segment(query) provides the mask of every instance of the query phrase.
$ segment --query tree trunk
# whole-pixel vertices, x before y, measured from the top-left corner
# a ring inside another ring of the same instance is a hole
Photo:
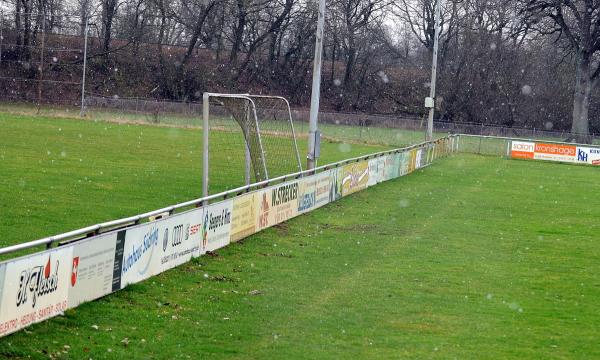
[[[102,5],[103,7],[102,21],[103,29],[103,50],[105,54],[105,59],[108,60],[110,50],[111,34],[114,16],[116,15],[117,1],[119,0],[104,0]]]
[[[231,50],[230,57],[230,62],[235,64],[237,61],[238,53],[240,49],[242,41],[244,30],[245,29],[247,12],[243,0],[237,0],[238,13],[237,22],[236,26],[234,30],[234,39]]]
[[[589,134],[589,118],[588,118],[590,99],[592,88],[592,84],[590,64],[590,56],[587,54],[578,54],[576,72],[576,77],[573,101],[573,108],[572,133],[573,139],[582,143],[589,143],[590,139]]]

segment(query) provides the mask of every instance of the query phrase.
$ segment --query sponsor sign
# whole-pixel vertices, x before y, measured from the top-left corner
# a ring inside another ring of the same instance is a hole
[[[542,160],[546,160],[566,162],[576,162],[577,147],[569,145],[555,144],[535,143],[534,159]]]
[[[70,279],[68,297],[68,307],[72,308],[77,306],[81,303],[94,300],[112,292],[117,236],[117,232],[105,234],[87,240],[83,240],[72,245],[73,248],[70,266]]]
[[[232,242],[238,241],[256,232],[257,202],[256,203],[257,193],[250,193],[233,199],[232,211],[231,238]]]
[[[297,210],[298,214],[304,213],[311,210],[315,207],[316,201],[316,176],[310,176],[304,178],[299,181],[298,185],[298,189]]]
[[[577,157],[576,161],[579,163],[583,163],[593,165],[600,166],[600,148],[577,147]]]
[[[530,159],[564,162],[589,164],[594,165],[600,165],[600,148],[582,147],[564,144],[556,144],[540,143],[517,141],[511,141],[511,158]]]
[[[113,289],[123,288],[129,284],[136,283],[162,272],[189,261],[194,256],[199,256],[200,247],[201,226],[203,207],[189,211],[117,232],[117,241],[113,279]]]
[[[226,246],[230,243],[230,239],[232,216],[233,200],[226,200],[209,206],[204,208],[204,213],[202,223],[202,246],[202,252],[213,251]]]
[[[349,164],[342,167],[342,196],[346,196],[366,188],[369,180],[369,170],[367,161],[361,161],[355,163]]]
[[[320,173],[315,176],[315,208],[317,208],[326,205],[330,200],[330,193],[332,185],[331,184],[331,176],[330,171],[325,171]]]
[[[390,168],[385,171],[389,171],[389,175],[391,179],[399,178],[400,174],[400,170],[401,154],[397,153],[396,154],[390,155],[391,161],[389,167]]]
[[[337,200],[342,197],[342,181],[341,183],[342,175],[342,167],[330,170],[330,189],[329,202],[333,202]]]
[[[415,153],[415,169],[420,169],[422,165],[421,161],[423,152],[422,149],[417,149]]]
[[[422,148],[418,151],[420,151],[420,167],[423,167],[427,165],[428,155],[429,149],[431,148]]]
[[[368,187],[371,186],[376,185],[379,181],[379,174],[378,167],[379,161],[378,163],[378,158],[373,158],[375,159],[369,159],[368,161],[369,177],[367,185]]]
[[[535,150],[535,143],[529,142],[516,141],[512,141],[511,148],[511,158],[533,159]]]
[[[71,278],[72,247],[68,246],[24,257],[3,264],[4,279],[2,295],[0,302],[0,337],[30,325],[63,313],[68,304],[67,300]]]
[[[399,158],[400,162],[399,167],[399,176],[403,176],[407,174],[408,174],[410,158],[409,157],[409,152],[406,151],[399,154]]]
[[[257,231],[277,224],[295,216],[298,214],[298,204],[299,184],[298,180],[293,182],[288,182],[268,188],[259,193],[259,199],[257,223]]]
[[[377,180],[378,182],[382,182],[388,180],[386,177],[385,169],[386,159],[388,155],[384,156],[381,156],[376,159],[377,161]]]
[[[415,170],[416,166],[416,150],[414,149],[409,151],[409,158],[408,173],[412,173]]]

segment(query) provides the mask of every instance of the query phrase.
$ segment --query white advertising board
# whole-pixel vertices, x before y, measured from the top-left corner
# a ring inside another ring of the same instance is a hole
[[[112,292],[115,256],[117,239],[117,232],[112,232],[73,244],[72,258],[70,263],[71,269],[69,285],[68,302],[68,307],[72,308],[77,306],[81,303],[99,298]]]
[[[68,246],[24,257],[8,262],[4,265],[4,280],[0,303],[0,336],[8,334],[30,325],[63,313],[67,309],[71,269],[72,247]]]
[[[112,280],[123,288],[129,284],[136,283],[169,269],[189,261],[194,256],[199,256],[201,224],[203,208],[199,208],[127,229],[118,234],[124,234],[124,241],[120,244],[118,235],[117,238],[117,248],[115,260],[115,269],[120,268],[116,273],[120,273],[120,279],[117,279],[118,275]],[[119,245],[123,245],[122,260],[119,259]]]
[[[326,205],[330,200],[330,192],[332,187],[331,176],[331,172],[332,171],[328,170],[315,175],[316,180],[315,203],[315,208],[317,208]]]
[[[316,181],[317,179],[315,175],[300,179],[298,183],[298,197],[297,201],[298,203],[297,210],[298,214],[302,214],[311,210],[315,207],[316,201]]]
[[[379,163],[378,158],[373,158],[375,159],[368,159],[369,179],[366,186],[371,186],[375,185],[380,181],[379,178],[379,174],[378,167]]]
[[[204,213],[202,223],[202,233],[201,237],[202,241],[202,253],[209,251],[213,251],[226,246],[230,243],[233,200],[227,200],[213,204],[204,208]]]

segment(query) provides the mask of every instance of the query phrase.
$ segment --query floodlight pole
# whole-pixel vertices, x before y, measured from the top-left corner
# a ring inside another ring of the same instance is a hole
[[[85,21],[84,46],[83,63],[82,78],[81,99],[81,103],[80,116],[83,117],[85,112],[85,89],[86,77],[87,55],[88,30],[89,22],[87,16]]]
[[[425,101],[425,107],[430,109],[429,110],[427,126],[426,141],[431,141],[433,137],[433,124],[435,105],[436,83],[437,67],[438,47],[440,28],[441,6],[441,0],[436,0],[435,16],[434,23],[434,41],[432,65],[431,76],[430,91],[430,95]]]
[[[318,119],[320,92],[322,55],[324,28],[325,8],[325,0],[319,0],[315,52],[313,67],[312,89],[308,141],[307,168],[310,170],[316,167],[318,151],[316,148],[317,144],[318,128]]]

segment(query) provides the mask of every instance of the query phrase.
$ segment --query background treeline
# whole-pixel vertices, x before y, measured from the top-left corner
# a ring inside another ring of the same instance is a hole
[[[317,2],[302,0],[2,0],[3,15],[2,76],[38,77],[34,62],[38,57],[42,29],[47,33],[46,46],[82,49],[85,19],[89,19],[88,92],[108,96],[156,98],[189,101],[201,100],[202,91],[284,94],[295,106],[309,106],[317,11]],[[577,133],[600,132],[600,112],[597,87],[600,14],[600,0],[444,0],[442,9],[437,114],[444,121],[482,123],[556,130],[571,129]],[[321,108],[332,110],[373,113],[423,115],[423,98],[428,95],[434,28],[434,0],[327,0]],[[45,71],[58,80],[77,80],[78,73],[72,68],[81,62],[81,54],[65,53]],[[74,85],[72,90],[47,91],[46,99],[52,101],[52,95],[77,99],[78,91]]]

